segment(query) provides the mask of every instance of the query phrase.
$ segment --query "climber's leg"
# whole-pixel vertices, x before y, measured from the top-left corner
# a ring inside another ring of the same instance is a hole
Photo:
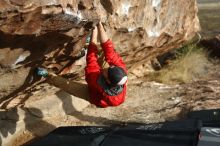
[[[85,99],[85,100],[89,101],[89,98],[88,87],[86,83],[83,83],[74,81],[70,81],[60,76],[57,76],[53,74],[49,74],[48,77],[48,82],[53,85],[65,91],[70,94],[79,98]]]
[[[38,76],[45,77],[47,78],[49,83],[69,93],[70,94],[83,99],[88,100],[89,100],[89,98],[88,87],[86,83],[84,84],[79,82],[73,81],[69,81],[66,79],[53,73],[49,72],[44,68],[36,68],[36,73]]]

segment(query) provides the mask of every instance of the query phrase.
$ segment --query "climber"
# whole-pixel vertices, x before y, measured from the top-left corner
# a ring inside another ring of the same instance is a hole
[[[94,29],[89,43],[87,56],[86,57],[87,64],[85,68],[85,73],[87,84],[85,84],[75,81],[70,81],[60,76],[48,71],[44,68],[38,67],[36,69],[36,73],[37,75],[48,79],[48,83],[49,83],[69,93],[74,96],[87,100],[100,107],[117,106],[124,102],[126,93],[127,73],[124,63],[119,55],[115,51],[111,40],[108,38],[103,26],[100,22]],[[98,34],[99,32],[99,37],[102,49],[103,50],[99,52],[97,45],[97,40]],[[107,61],[103,61],[104,58]]]
[[[85,70],[86,82],[87,80],[89,91],[90,101],[94,104],[100,107],[117,106],[124,102],[126,93],[127,73],[127,71],[124,62],[123,62],[121,57],[115,52],[112,41],[108,38],[103,26],[101,22],[98,23],[98,24],[93,30],[92,34],[88,48],[88,52],[86,58],[87,64]],[[98,53],[99,53],[97,45],[97,42],[98,32],[103,54],[104,52],[105,62],[108,66],[107,68],[103,67],[104,62],[99,62],[100,58],[102,58],[100,55],[98,59]]]

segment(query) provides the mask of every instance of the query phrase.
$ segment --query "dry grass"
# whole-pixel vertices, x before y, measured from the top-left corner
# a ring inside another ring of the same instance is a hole
[[[176,53],[176,59],[171,61],[170,62],[168,66],[159,71],[155,73],[150,75],[150,80],[155,80],[164,83],[185,83],[195,81],[202,78],[207,76],[211,70],[213,65],[211,61],[208,58],[208,53],[203,49],[196,46],[196,45],[191,44],[177,50]]]

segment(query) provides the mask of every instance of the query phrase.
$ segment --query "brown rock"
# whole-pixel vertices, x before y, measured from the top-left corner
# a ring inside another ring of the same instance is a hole
[[[87,1],[66,0],[62,1],[58,0],[33,0],[23,1],[9,0],[11,1],[2,0],[0,4],[1,9],[0,12],[0,30],[13,36],[15,34],[26,35],[35,34],[39,35],[51,32],[67,33],[66,34],[74,38],[74,42],[79,41],[87,33],[85,30],[90,29],[100,19],[105,23],[105,27],[110,37],[114,41],[116,49],[122,54],[129,69],[132,69],[150,60],[154,57],[167,51],[173,48],[178,47],[184,42],[192,38],[197,31],[199,31],[199,22],[197,16],[197,6],[195,0],[178,0],[173,1],[165,0],[147,0],[143,1],[115,0],[100,0]],[[49,44],[58,49],[60,47],[53,44]],[[78,50],[75,55],[81,51]],[[73,49],[75,44],[73,43]],[[41,55],[46,55],[45,53]]]

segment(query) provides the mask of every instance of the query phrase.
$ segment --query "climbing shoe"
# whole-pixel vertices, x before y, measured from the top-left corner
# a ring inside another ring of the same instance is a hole
[[[36,67],[36,74],[39,76],[45,77],[48,76],[48,71],[46,69],[38,67],[37,69]]]

